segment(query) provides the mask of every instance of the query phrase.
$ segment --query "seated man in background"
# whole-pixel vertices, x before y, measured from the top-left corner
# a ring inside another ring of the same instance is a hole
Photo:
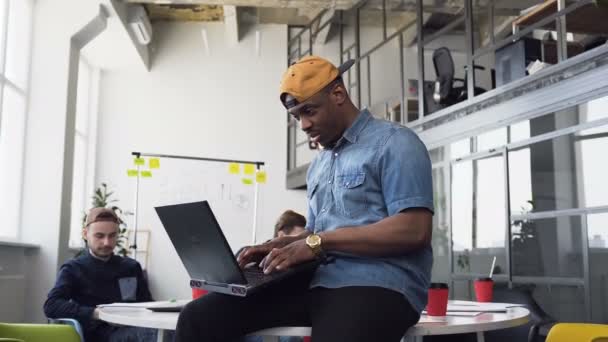
[[[51,290],[44,305],[45,315],[50,318],[72,318],[78,320],[83,327],[86,342],[105,341],[156,341],[156,330],[146,328],[113,326],[98,319],[99,314],[96,305],[118,302],[144,302],[153,300],[151,295],[141,267],[137,261],[113,254],[117,244],[120,220],[114,211],[108,208],[92,208],[88,214],[83,232],[83,237],[86,242],[86,251],[80,256],[68,261],[60,268],[55,286]]]
[[[306,222],[306,218],[302,215],[296,212],[291,210],[287,210],[280,216],[275,225],[274,237],[291,236],[295,236],[300,234],[305,231]]]

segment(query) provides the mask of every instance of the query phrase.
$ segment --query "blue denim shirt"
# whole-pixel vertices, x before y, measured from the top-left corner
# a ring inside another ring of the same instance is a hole
[[[322,150],[312,162],[307,174],[308,220],[306,229],[316,232],[332,231],[344,227],[354,227],[368,225],[412,207],[423,207],[433,211],[433,198],[431,165],[427,150],[417,135],[407,128],[373,117],[365,108],[332,149]],[[319,267],[311,283],[311,287],[339,288],[349,286],[378,286],[402,293],[416,311],[421,312],[426,304],[433,259],[431,246],[418,251],[405,253],[401,256],[379,258],[363,257],[341,253],[329,253],[336,258],[334,262]]]

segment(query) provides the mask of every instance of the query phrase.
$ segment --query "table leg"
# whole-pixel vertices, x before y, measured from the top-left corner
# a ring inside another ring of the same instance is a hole
[[[157,342],[164,342],[165,340],[165,330],[163,329],[158,329],[157,332]]]
[[[477,332],[477,342],[485,342],[485,339],[484,332]]]

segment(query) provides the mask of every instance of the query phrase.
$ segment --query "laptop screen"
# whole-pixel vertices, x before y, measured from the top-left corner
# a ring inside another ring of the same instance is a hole
[[[175,249],[186,269],[192,279],[203,280],[214,283],[230,283],[245,284],[246,282],[227,241],[207,201],[155,207],[157,213]]]

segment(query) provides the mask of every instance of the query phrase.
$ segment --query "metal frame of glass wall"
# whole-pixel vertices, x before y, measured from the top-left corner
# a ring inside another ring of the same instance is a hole
[[[470,138],[471,144],[471,154],[460,158],[452,159],[447,158],[443,161],[433,164],[433,169],[442,168],[449,173],[449,183],[452,184],[454,165],[466,162],[476,163],[487,158],[501,156],[504,164],[505,212],[506,221],[504,225],[506,266],[506,274],[495,275],[494,279],[500,282],[506,282],[510,287],[514,284],[533,284],[575,286],[583,287],[586,320],[591,320],[590,272],[587,218],[588,214],[608,213],[608,205],[545,211],[519,214],[513,214],[510,205],[510,184],[511,179],[509,167],[509,152],[518,150],[540,142],[547,141],[570,134],[597,127],[608,126],[608,118],[605,118],[579,124],[529,138],[525,140],[516,142],[509,142],[504,146],[478,152],[474,151],[475,137]],[[559,218],[562,217],[581,217],[581,234],[583,271],[582,276],[576,278],[548,276],[519,276],[513,274],[513,270],[511,250],[512,222],[516,220],[533,220]],[[448,199],[449,197],[447,212],[449,219],[449,228],[448,261],[450,265],[450,280],[453,287],[454,281],[461,280],[470,281],[488,275],[471,273],[467,274],[455,273],[454,266],[452,207],[453,198],[452,186],[448,186]],[[608,137],[608,133],[600,133],[576,140]],[[474,188],[477,180],[476,168],[473,167],[472,179]],[[476,211],[472,211],[474,223]],[[473,204],[475,195],[475,190],[473,190]]]

